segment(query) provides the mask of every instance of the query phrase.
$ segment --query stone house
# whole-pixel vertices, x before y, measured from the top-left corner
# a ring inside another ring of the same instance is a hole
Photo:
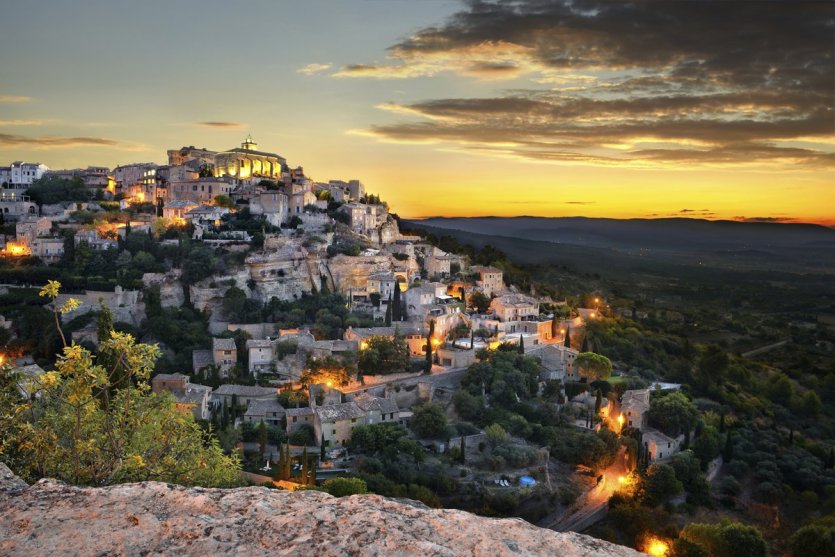
[[[314,432],[317,440],[324,439],[325,448],[335,445],[346,446],[350,440],[354,428],[361,425],[366,425],[367,412],[354,402],[335,404],[314,407]]]
[[[300,408],[292,408],[286,409],[286,431],[288,435],[291,435],[299,429],[302,425],[307,424],[314,428],[314,409],[310,407],[304,407]]]
[[[539,359],[542,366],[542,371],[539,377],[544,380],[575,380],[579,378],[575,373],[573,366],[574,361],[579,351],[564,346],[560,344],[549,344],[536,347],[527,353]]]
[[[633,427],[642,430],[646,428],[646,423],[647,419],[646,414],[650,407],[650,393],[649,389],[642,389],[638,390],[626,390],[622,396],[621,403],[621,413],[624,418],[624,427]]]
[[[265,400],[253,400],[248,406],[243,418],[244,422],[253,423],[257,424],[263,422],[270,426],[281,426],[286,414],[286,411],[276,398]]]
[[[489,296],[505,289],[503,278],[503,273],[501,270],[491,266],[471,266],[471,272],[478,275],[476,282],[476,286],[485,294]]]
[[[228,376],[229,371],[237,364],[237,351],[234,339],[230,338],[213,338],[212,343],[212,352],[214,365],[218,366],[222,377]]]
[[[189,411],[193,414],[194,418],[200,420],[209,420],[211,416],[209,405],[210,395],[212,391],[211,387],[197,384],[190,383],[189,377],[182,374],[177,373],[173,374],[158,374],[152,378],[152,391],[156,393],[169,392],[176,398],[178,408]]]
[[[650,462],[653,462],[667,459],[680,452],[684,437],[683,435],[676,438],[672,438],[657,430],[649,429],[643,433],[642,440],[647,450]]]
[[[233,396],[237,398],[238,404],[248,406],[253,400],[274,400],[278,393],[277,388],[243,385],[224,384],[220,386],[212,392],[212,403],[218,405],[222,405],[225,400],[228,406],[231,404]]]

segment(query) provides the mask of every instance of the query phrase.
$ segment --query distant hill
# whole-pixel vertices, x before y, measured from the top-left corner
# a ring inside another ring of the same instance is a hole
[[[618,219],[575,217],[547,218],[546,217],[520,217],[428,218],[417,222],[437,228],[451,228],[475,233],[601,247],[619,247],[669,249],[677,251],[684,247],[712,250],[768,250],[775,247],[826,246],[835,247],[835,229],[813,224],[805,224],[716,221],[682,218],[654,219]]]
[[[810,270],[816,272],[835,273],[835,229],[813,224],[804,224],[716,221],[682,218],[656,219],[618,219],[573,217],[550,218],[521,216],[517,217],[430,218],[403,222],[404,227],[425,228],[437,235],[448,234],[477,246],[491,243],[520,261],[570,259],[578,263],[587,258],[628,261],[634,258],[633,263],[654,259],[677,265],[710,265],[751,270],[759,268],[799,272]]]

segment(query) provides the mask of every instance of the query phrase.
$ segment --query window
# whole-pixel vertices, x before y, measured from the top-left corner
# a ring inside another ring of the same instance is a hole
[[[336,429],[333,429],[332,431],[332,435],[336,435]]]
[[[292,421],[293,423],[297,422],[297,417],[295,416],[292,417]]]

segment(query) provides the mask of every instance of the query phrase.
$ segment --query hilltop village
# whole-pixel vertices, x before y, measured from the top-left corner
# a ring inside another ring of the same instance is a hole
[[[610,305],[604,292],[588,291],[558,299],[513,282],[513,269],[491,258],[489,251],[442,250],[436,237],[402,230],[394,209],[357,179],[317,181],[247,137],[239,147],[218,151],[190,146],[167,151],[168,165],[147,163],[59,171],[20,161],[0,169],[2,238],[0,339],[6,359],[20,378],[20,393],[31,395],[54,366],[61,337],[95,352],[114,330],[160,349],[149,383],[152,392],[173,397],[179,410],[192,416],[225,453],[240,459],[243,477],[250,483],[291,490],[325,484],[336,495],[367,491],[497,516],[518,516],[557,530],[583,530],[602,520],[613,501],[621,501],[611,518],[626,535],[619,540],[664,555],[675,536],[661,532],[639,509],[671,499],[698,505],[710,500],[710,486],[738,443],[754,443],[753,439],[725,432],[725,412],[716,405],[697,408],[684,385],[650,377],[602,355],[601,333],[593,342],[587,329],[622,318],[645,319],[634,307]],[[39,289],[53,279],[62,283],[54,307],[78,300],[60,319],[60,338]],[[710,350],[701,357],[706,370],[729,365]],[[766,522],[777,519],[759,495],[752,504]],[[723,481],[740,493],[740,483],[725,471]]]

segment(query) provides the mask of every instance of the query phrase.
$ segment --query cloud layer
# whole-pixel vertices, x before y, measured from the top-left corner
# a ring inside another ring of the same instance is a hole
[[[196,123],[196,125],[201,127],[218,128],[240,128],[244,127],[244,124],[236,122],[216,121],[205,121]]]
[[[36,137],[0,133],[0,147],[16,148],[49,149],[83,147],[104,147],[127,151],[139,151],[146,150],[145,146],[130,144],[107,138],[89,137],[40,136]]]
[[[412,119],[374,126],[360,132],[388,141],[450,144],[483,154],[568,163],[649,167],[674,167],[747,165],[790,168],[799,166],[835,167],[833,97],[835,74],[832,39],[835,23],[830,1],[642,1],[630,2],[523,0],[496,2],[475,0],[440,26],[427,28],[388,49],[389,63],[348,65],[336,73],[337,77],[412,78],[451,72],[481,80],[525,79],[529,85],[484,98],[441,98],[408,103],[386,103],[378,108]]]

